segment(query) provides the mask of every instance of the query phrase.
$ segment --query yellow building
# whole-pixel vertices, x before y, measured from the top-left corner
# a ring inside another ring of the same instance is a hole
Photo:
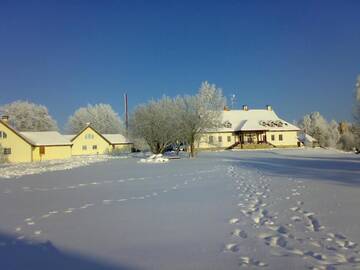
[[[10,162],[24,162],[41,161],[57,159],[66,159],[71,157],[71,142],[56,131],[44,132],[18,132],[8,124],[7,117],[3,117],[0,121],[0,143],[3,149],[5,158]]]
[[[133,143],[132,143],[126,138],[121,134],[103,134],[103,135],[107,140],[110,144],[110,149],[113,150],[119,150],[127,152],[131,152],[132,146],[133,148]]]
[[[64,135],[73,143],[72,150],[72,155],[88,155],[105,154],[115,149],[131,150],[132,144],[126,140],[126,138],[120,134],[102,134],[99,132],[89,124],[85,128],[75,135]]]
[[[222,127],[209,131],[203,134],[197,144],[198,149],[230,149],[234,148],[247,149],[262,148],[285,147],[295,147],[299,146],[299,143],[297,135],[299,128],[279,118],[269,105],[264,109],[254,109],[250,110],[247,106],[243,106],[243,110],[226,110],[222,112]]]

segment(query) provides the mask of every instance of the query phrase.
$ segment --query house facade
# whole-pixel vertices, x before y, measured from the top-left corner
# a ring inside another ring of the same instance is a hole
[[[99,132],[89,124],[76,135],[65,135],[72,143],[72,155],[78,156],[79,155],[90,155],[105,154],[110,152],[113,150],[118,149],[126,151],[131,151],[132,145],[123,135],[119,134],[102,134]]]
[[[32,161],[42,161],[58,159],[67,159],[71,158],[72,152],[71,148],[72,146],[71,142],[58,132],[56,131],[46,131],[42,132],[20,132],[21,135],[26,138],[32,145]]]
[[[0,119],[0,144],[6,161],[13,163],[44,161],[58,159],[68,159],[73,156],[106,154],[114,150],[130,152],[132,148],[133,144],[126,139],[122,134],[102,134],[97,131],[89,124],[76,135],[63,135],[56,131],[32,132],[20,132],[9,125],[7,116]]]
[[[265,108],[267,109],[249,109],[248,106],[243,106],[243,110],[225,110],[222,112],[221,119],[222,126],[216,129],[210,130],[203,134],[197,144],[198,149],[230,149],[234,148],[245,149],[263,148],[286,147],[295,147],[299,146],[297,134],[300,129],[277,116],[270,105]]]
[[[65,135],[72,143],[72,155],[76,156],[83,155],[92,155],[105,154],[109,149],[109,142],[97,131],[89,124],[77,134],[73,135]]]
[[[0,121],[0,144],[3,149],[3,154],[8,162],[24,162],[41,161],[57,159],[66,159],[71,157],[71,142],[55,131],[47,132],[18,132],[7,123],[7,118],[2,118]]]
[[[32,146],[30,142],[16,131],[9,125],[5,119],[0,119],[0,144],[2,148],[3,154],[7,161],[12,162],[32,162]]]

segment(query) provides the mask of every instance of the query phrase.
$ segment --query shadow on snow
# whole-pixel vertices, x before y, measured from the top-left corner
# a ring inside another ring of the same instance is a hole
[[[232,163],[232,165],[244,165],[248,167],[262,170],[276,177],[276,176],[300,178],[307,180],[318,180],[331,181],[336,183],[356,186],[360,186],[360,158],[351,158],[319,157],[315,156],[311,157],[293,156],[288,156],[275,153],[271,153],[261,152],[261,156],[257,157],[250,155],[248,157],[240,152],[230,152],[217,157],[223,158]]]
[[[58,250],[50,241],[44,243],[32,242],[25,240],[18,240],[13,236],[4,233],[0,233],[0,269],[13,270],[27,270],[31,269],[42,270],[91,270],[135,270],[135,268],[127,266],[107,264],[91,258],[65,251]]]

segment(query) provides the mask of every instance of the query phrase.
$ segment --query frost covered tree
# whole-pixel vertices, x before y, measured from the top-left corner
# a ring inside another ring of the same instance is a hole
[[[339,125],[335,120],[331,120],[329,124],[328,131],[329,136],[328,139],[328,146],[333,148],[337,148],[336,147],[340,138]]]
[[[25,101],[15,101],[15,102],[1,106],[0,109],[0,114],[9,116],[9,121],[10,125],[14,127],[19,131],[51,131],[58,130],[57,123],[50,115],[47,108],[45,106],[32,103]]]
[[[354,133],[350,131],[348,132],[344,132],[346,133],[342,134],[338,142],[338,148],[343,149],[341,150],[349,151],[353,150],[353,149],[356,145],[356,137]]]
[[[210,84],[206,81],[202,83],[197,95],[193,96],[178,97],[176,101],[178,110],[178,119],[182,134],[183,141],[189,145],[190,149],[190,156],[195,157],[195,142],[199,140],[201,136],[205,131],[218,127],[221,123],[221,113],[226,103],[225,99],[220,88],[217,88],[215,84]]]
[[[75,111],[73,115],[69,117],[68,121],[65,128],[68,133],[76,134],[83,129],[86,125],[90,123],[95,129],[101,133],[110,134],[123,133],[124,131],[123,123],[118,115],[112,108],[110,104],[104,104],[100,103],[95,105],[87,105],[87,107],[82,107]]]
[[[319,143],[320,146],[325,147],[336,147],[337,144],[340,137],[340,134],[338,128],[338,123],[333,119],[329,124],[327,121],[319,112],[314,112],[309,115],[305,115],[301,121],[299,121],[299,126],[302,130],[304,132],[315,138]]]
[[[137,107],[130,117],[130,132],[133,138],[140,138],[144,139],[153,153],[162,153],[171,145],[179,143],[184,143],[190,146],[190,154],[193,158],[195,154],[195,143],[204,131],[217,127],[220,123],[221,112],[225,104],[225,99],[222,94],[222,91],[213,84],[207,82],[203,82],[198,93],[194,96],[177,97],[173,99],[165,97],[157,101],[152,101],[146,104]]]
[[[141,140],[141,139],[147,143],[151,151],[156,154],[162,153],[179,138],[179,130],[177,127],[177,121],[176,106],[174,100],[168,97],[164,97],[158,101],[153,100],[147,103],[148,104],[139,105],[130,116],[129,122],[130,136],[136,140]]]
[[[354,146],[360,149],[360,74],[357,78],[356,87],[355,97],[354,112],[354,120],[355,120],[353,128],[354,138],[355,139]]]

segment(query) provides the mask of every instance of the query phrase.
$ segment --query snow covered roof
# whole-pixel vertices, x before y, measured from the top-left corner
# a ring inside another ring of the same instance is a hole
[[[302,132],[302,134],[301,132],[298,136],[299,141],[301,141],[303,143],[312,143],[317,142],[317,140],[308,134]]]
[[[255,109],[251,110],[240,110],[222,111],[222,120],[223,126],[213,131],[227,132],[226,131],[232,132],[235,131],[285,131],[298,131],[299,128],[289,123],[284,120],[279,118],[273,110],[261,109]]]
[[[45,146],[64,145],[70,145],[72,144],[69,139],[59,133],[60,132],[54,131],[46,131],[42,132],[19,132],[19,134],[26,138],[31,143],[36,146]]]
[[[74,141],[77,137],[88,129],[91,129],[92,130],[102,138],[109,143],[110,143],[103,135],[92,126],[91,125],[90,123],[87,123],[85,127],[80,131],[77,134],[73,135],[67,135],[67,138],[71,140],[69,141]],[[73,137],[70,137],[71,136]]]
[[[71,141],[76,135],[77,134],[72,134],[68,135],[70,134],[64,134],[66,135],[61,135],[63,136],[67,139]]]
[[[127,144],[131,142],[121,134],[101,134],[112,144]]]

